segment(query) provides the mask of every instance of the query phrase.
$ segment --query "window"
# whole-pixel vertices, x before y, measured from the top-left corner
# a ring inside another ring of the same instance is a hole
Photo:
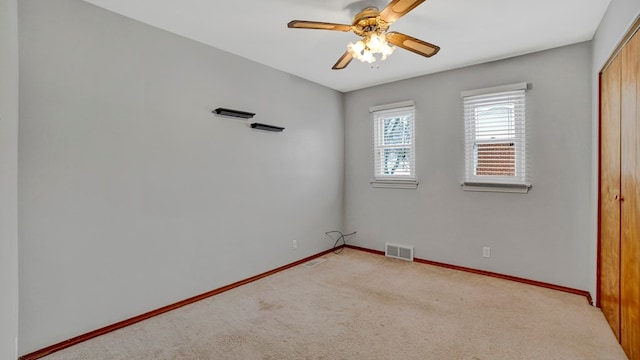
[[[487,89],[462,92],[464,111],[465,137],[465,178],[463,186],[464,190],[490,191],[527,192],[530,186],[528,182],[526,127],[526,83],[522,83]]]
[[[415,137],[414,120],[415,114],[413,101],[397,103],[372,107],[370,110],[373,114],[374,138],[374,179],[371,184],[375,187],[416,188],[417,184],[415,172]]]

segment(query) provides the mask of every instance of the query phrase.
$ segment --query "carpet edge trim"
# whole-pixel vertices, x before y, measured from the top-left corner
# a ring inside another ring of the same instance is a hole
[[[482,270],[439,262],[414,257],[414,262],[441,267],[456,270],[508,280],[550,289],[569,293],[585,297],[589,305],[593,305],[591,293],[587,291],[539,281],[508,275]],[[345,247],[352,249],[375,254],[384,256],[385,255],[384,251],[375,250],[358,246],[347,244]]]
[[[35,360],[99,336],[118,330],[142,321],[213,296],[266,277],[299,265],[332,252],[337,248],[332,248],[321,252],[265,272],[209,291],[162,307],[97,329],[60,342],[32,352],[19,357],[18,360]]]

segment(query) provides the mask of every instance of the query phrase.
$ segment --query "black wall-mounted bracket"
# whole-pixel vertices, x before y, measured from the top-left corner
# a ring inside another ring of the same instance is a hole
[[[276,126],[258,123],[252,123],[250,126],[255,129],[268,131],[275,132],[281,132],[286,128]]]
[[[212,112],[216,114],[226,116],[240,118],[247,119],[251,118],[255,116],[255,113],[230,109],[222,108],[218,108],[212,111]]]

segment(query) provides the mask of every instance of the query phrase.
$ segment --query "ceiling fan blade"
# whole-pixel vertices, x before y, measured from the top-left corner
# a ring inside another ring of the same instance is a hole
[[[405,15],[426,0],[392,0],[380,13],[380,18],[389,24],[393,23],[401,17]]]
[[[343,69],[347,66],[349,65],[353,58],[350,52],[348,51],[347,50],[333,66],[332,69],[335,70],[339,70]]]
[[[327,30],[338,31],[342,31],[344,32],[351,31],[352,27],[351,25],[331,23],[310,21],[298,20],[293,20],[288,23],[288,28],[313,29]]]
[[[426,57],[430,57],[436,54],[440,49],[440,47],[410,36],[401,33],[395,32],[388,32],[386,36],[387,41],[397,46],[415,53]]]

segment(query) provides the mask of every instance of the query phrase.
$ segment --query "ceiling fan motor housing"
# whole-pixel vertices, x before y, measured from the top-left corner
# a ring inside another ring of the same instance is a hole
[[[357,14],[355,16],[352,24],[353,28],[353,32],[360,36],[366,36],[367,33],[373,32],[377,32],[379,33],[387,31],[390,25],[380,18],[380,11],[375,7],[367,7]]]

